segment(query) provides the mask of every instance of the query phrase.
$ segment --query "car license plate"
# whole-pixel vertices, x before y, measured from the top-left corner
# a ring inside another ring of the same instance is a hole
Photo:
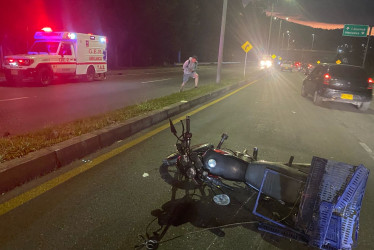
[[[18,75],[18,70],[11,70],[11,75]]]
[[[351,94],[341,94],[341,99],[346,99],[353,100],[353,95]]]

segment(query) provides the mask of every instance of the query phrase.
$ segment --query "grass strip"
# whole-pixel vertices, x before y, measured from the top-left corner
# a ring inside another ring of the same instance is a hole
[[[176,93],[166,96],[146,101],[139,104],[133,105],[103,114],[87,118],[81,119],[71,122],[63,124],[51,126],[37,131],[15,136],[8,136],[0,138],[0,163],[24,156],[31,152],[37,151],[67,140],[105,127],[114,124],[126,121],[131,118],[139,116],[155,110],[158,110],[176,103],[178,103],[182,100],[189,101],[195,98],[212,92],[213,91],[223,88],[238,82],[241,79],[233,79],[224,81],[219,84],[213,83],[203,85],[198,88],[191,89],[180,93]]]

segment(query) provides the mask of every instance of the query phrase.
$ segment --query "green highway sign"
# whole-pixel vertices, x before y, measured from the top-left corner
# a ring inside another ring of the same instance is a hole
[[[359,25],[349,24],[345,24],[344,27],[343,32],[343,36],[360,37],[367,37],[368,25]]]

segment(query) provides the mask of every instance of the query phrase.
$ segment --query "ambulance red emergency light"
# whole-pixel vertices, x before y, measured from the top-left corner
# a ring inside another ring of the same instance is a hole
[[[43,28],[43,32],[36,32],[34,36],[35,42],[27,54],[7,56],[4,58],[3,67],[7,81],[12,82],[31,77],[43,85],[49,85],[55,77],[69,77],[76,76],[84,78],[87,81],[91,81],[96,78],[102,80],[106,79],[107,65],[107,40],[105,36],[68,32],[54,32],[49,28]]]

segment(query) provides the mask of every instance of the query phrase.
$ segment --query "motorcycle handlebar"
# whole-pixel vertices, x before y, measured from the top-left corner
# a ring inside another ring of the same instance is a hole
[[[187,116],[186,119],[186,132],[189,133],[190,133],[190,116]]]
[[[221,139],[218,145],[217,144],[217,149],[220,149],[223,143],[228,137],[228,135],[224,133],[223,133],[221,137]]]

